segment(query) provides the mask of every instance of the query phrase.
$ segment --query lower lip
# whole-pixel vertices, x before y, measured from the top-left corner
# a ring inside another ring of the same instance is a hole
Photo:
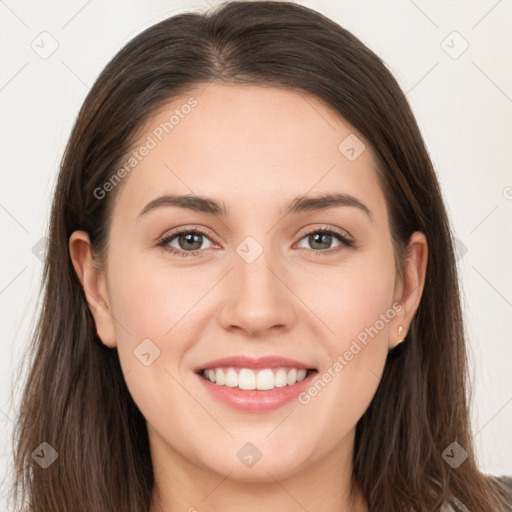
[[[242,390],[237,387],[230,387],[213,383],[200,375],[196,374],[209,393],[215,398],[221,402],[228,405],[237,410],[250,411],[268,411],[276,409],[284,405],[293,399],[312,384],[311,383],[318,371],[311,371],[303,380],[292,385],[288,385],[270,390]]]

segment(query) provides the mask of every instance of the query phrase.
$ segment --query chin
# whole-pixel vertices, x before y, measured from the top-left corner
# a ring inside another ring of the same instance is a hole
[[[291,477],[302,469],[306,465],[305,461],[301,463],[296,460],[283,459],[282,453],[275,453],[270,455],[263,454],[259,460],[255,462],[240,462],[238,458],[226,460],[224,464],[219,464],[218,460],[214,467],[210,466],[210,471],[213,471],[225,477],[229,474],[229,480],[244,483],[275,483],[275,480],[281,481]]]

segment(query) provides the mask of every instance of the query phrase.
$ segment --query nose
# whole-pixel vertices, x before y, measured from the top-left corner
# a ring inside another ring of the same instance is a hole
[[[235,267],[229,274],[228,279],[225,280],[223,292],[225,299],[220,307],[218,319],[222,326],[228,330],[241,330],[251,336],[263,335],[270,331],[289,330],[296,318],[296,305],[293,301],[298,301],[290,287],[285,271],[274,262],[268,262],[265,251],[252,263],[247,262],[242,258],[235,256]]]

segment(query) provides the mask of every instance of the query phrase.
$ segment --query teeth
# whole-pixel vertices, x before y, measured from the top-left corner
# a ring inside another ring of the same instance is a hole
[[[291,368],[265,369],[255,370],[244,368],[236,369],[231,367],[229,368],[204,369],[201,375],[213,383],[230,387],[237,387],[243,390],[269,390],[294,384],[303,380],[306,376],[308,370]]]
[[[225,385],[225,376],[224,372],[220,369],[216,369],[215,372],[215,378],[213,379],[210,378],[209,380],[213,382],[215,382],[220,385]]]
[[[238,382],[239,382],[237,373],[236,372],[233,368],[229,368],[227,372],[225,378],[225,385],[229,387],[238,387]]]
[[[289,384],[293,384],[293,382],[297,380],[297,372],[295,369],[291,369],[287,376],[287,383]]]
[[[265,369],[259,371],[257,375],[256,382],[256,388],[259,390],[269,390],[275,388],[275,380],[274,375],[271,369]]]
[[[246,390],[251,390],[256,389],[256,376],[253,370],[246,369],[241,369],[238,378],[238,388]]]
[[[283,369],[279,369],[276,374],[275,377],[275,387],[282,387],[286,386],[288,382],[287,375],[286,371]],[[296,371],[297,370],[293,369],[289,371],[290,377],[290,383],[292,384],[296,382]]]

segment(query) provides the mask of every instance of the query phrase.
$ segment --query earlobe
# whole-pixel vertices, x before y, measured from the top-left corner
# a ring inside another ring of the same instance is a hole
[[[389,343],[389,349],[393,348],[405,339],[413,318],[419,306],[424,288],[428,258],[428,245],[425,235],[421,232],[414,232],[410,238],[406,256],[405,269],[405,277],[403,282],[400,287],[399,295],[395,299],[402,305],[402,309],[396,319],[396,323],[390,332]]]
[[[104,272],[96,266],[94,264],[89,236],[85,231],[74,231],[70,237],[69,242],[69,250],[74,269],[84,291],[88,306],[94,318],[97,333],[103,344],[111,348],[116,347],[116,339],[114,326],[114,322],[112,316]]]

